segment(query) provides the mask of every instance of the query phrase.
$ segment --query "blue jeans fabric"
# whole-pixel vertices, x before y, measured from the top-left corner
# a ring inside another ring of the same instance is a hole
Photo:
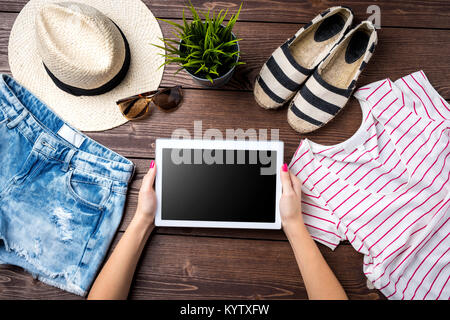
[[[8,75],[0,75],[0,263],[19,266],[32,273],[34,277],[46,283],[79,295],[86,295],[106,254],[110,244],[121,220],[128,186],[134,172],[134,166],[132,162],[92,140],[66,123],[55,114],[42,102]],[[72,108],[77,106],[66,106]]]

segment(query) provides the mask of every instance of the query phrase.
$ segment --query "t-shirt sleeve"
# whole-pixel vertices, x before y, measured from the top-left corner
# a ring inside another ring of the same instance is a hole
[[[323,244],[329,247],[333,250],[338,246],[340,242],[346,239],[345,235],[338,228],[339,221],[330,209],[325,203],[315,192],[310,190],[304,183],[302,186],[302,198],[301,202],[303,220],[307,229],[314,240]],[[293,157],[289,166],[291,172],[296,173],[305,165],[305,161],[302,157],[305,151],[300,142],[300,145]],[[300,174],[299,176],[300,180],[306,179]]]
[[[395,84],[402,90],[403,105],[409,109],[420,117],[425,118],[440,122],[443,121],[448,123],[450,119],[450,107],[446,100],[442,98],[438,92],[434,88],[429,81],[425,73],[421,70],[403,77],[396,81]]]
[[[338,230],[337,225],[339,222],[333,214],[331,210],[323,204],[320,198],[310,197],[311,191],[306,189],[302,193],[302,210],[303,220],[308,231],[313,239],[329,247],[333,250],[338,246],[341,241],[345,240],[345,236]]]

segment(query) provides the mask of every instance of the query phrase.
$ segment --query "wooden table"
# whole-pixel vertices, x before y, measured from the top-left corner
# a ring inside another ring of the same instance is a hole
[[[207,89],[200,87],[184,72],[174,76],[175,66],[167,66],[161,85],[165,87],[180,84],[184,87],[185,102],[175,113],[165,114],[158,111],[146,120],[130,123],[108,131],[88,134],[92,138],[132,160],[138,168],[129,192],[124,217],[112,247],[118,242],[136,209],[138,191],[143,177],[154,155],[155,138],[169,137],[175,128],[185,128],[193,132],[194,121],[201,120],[203,129],[216,128],[225,134],[225,129],[279,129],[280,139],[285,142],[285,161],[289,162],[302,136],[291,129],[286,120],[286,108],[278,111],[265,111],[254,102],[252,90],[254,81],[262,65],[274,49],[320,12],[331,6],[340,4],[349,6],[354,10],[357,23],[371,15],[365,12],[369,5],[376,4],[381,8],[381,29],[379,33],[379,44],[373,58],[359,80],[359,86],[388,77],[393,80],[422,68],[438,91],[447,101],[450,97],[449,69],[450,65],[450,4],[448,0],[435,1],[412,0],[347,1],[245,0],[239,21],[235,27],[235,32],[241,39],[242,60],[247,63],[239,67],[228,85],[220,89]],[[146,246],[131,289],[130,298],[135,299],[306,299],[307,295],[291,249],[282,231],[175,228],[157,228]],[[368,290],[362,268],[363,257],[350,244],[344,242],[334,252],[319,244],[320,249],[351,299],[384,299],[378,290]],[[79,299],[79,297],[33,280],[31,276],[18,267],[0,265],[0,299]],[[356,131],[361,121],[361,109],[353,97],[346,109],[331,123],[308,137],[316,142],[331,145],[346,140]],[[27,0],[0,0],[0,72],[10,73],[7,58],[7,47],[10,30],[18,13]],[[157,17],[180,20],[184,0],[144,0]],[[193,0],[195,7],[217,9],[228,8],[234,13],[241,0],[231,0],[218,2]],[[166,23],[161,23],[163,34],[168,37],[170,29]]]

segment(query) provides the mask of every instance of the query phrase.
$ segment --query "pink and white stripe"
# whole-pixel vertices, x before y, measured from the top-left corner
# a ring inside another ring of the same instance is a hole
[[[371,282],[390,299],[450,299],[450,117],[450,106],[434,89],[423,72],[419,71],[393,82],[387,79],[367,85],[356,92],[355,96],[360,102],[364,114],[362,126],[352,138],[336,146],[324,146],[303,139],[291,162],[290,168],[303,182],[302,210],[306,226],[315,240],[333,249],[343,240],[349,240],[354,248],[365,255],[363,271]]]

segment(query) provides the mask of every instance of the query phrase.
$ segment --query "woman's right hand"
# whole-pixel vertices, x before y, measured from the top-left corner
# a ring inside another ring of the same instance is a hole
[[[294,230],[301,226],[304,226],[303,221],[301,209],[301,189],[302,183],[294,174],[290,173],[288,169],[286,164],[284,164],[281,169],[282,195],[280,201],[280,212],[282,223],[283,228],[285,232],[289,232],[291,229]]]
[[[284,231],[292,247],[305,286],[310,299],[347,299],[346,293],[328,265],[307,229],[303,221],[301,209],[301,189],[302,183],[295,175],[289,172],[286,163],[281,169],[281,178],[283,191],[280,202],[280,214]]]

